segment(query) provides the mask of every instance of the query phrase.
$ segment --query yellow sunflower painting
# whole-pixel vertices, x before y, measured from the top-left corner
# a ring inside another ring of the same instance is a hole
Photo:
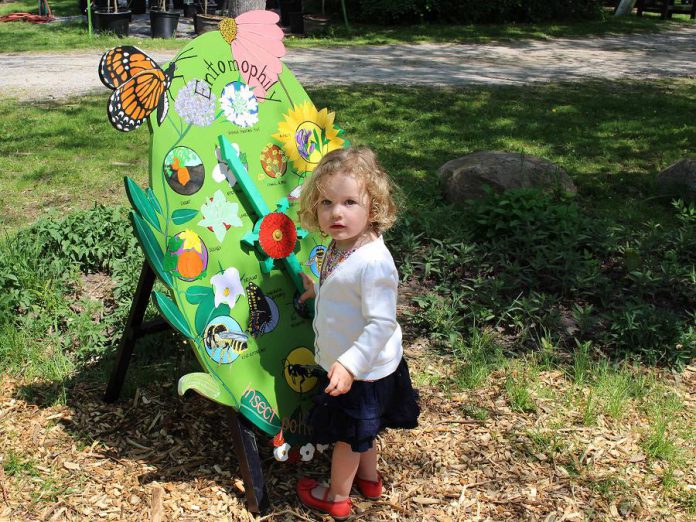
[[[340,131],[334,127],[334,121],[335,113],[329,111],[325,108],[318,112],[312,103],[307,101],[298,106],[294,106],[279,124],[277,133],[272,136],[281,143],[288,158],[292,161],[295,168],[298,172],[311,172],[325,154],[333,150],[342,148],[344,140],[338,136]]]

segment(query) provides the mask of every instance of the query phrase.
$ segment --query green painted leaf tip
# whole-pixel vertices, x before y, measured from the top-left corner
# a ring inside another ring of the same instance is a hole
[[[236,408],[237,406],[234,400],[223,390],[215,379],[210,375],[206,373],[202,373],[198,372],[185,375],[179,379],[178,386],[178,393],[181,397],[190,389],[209,399],[224,405]]]
[[[161,215],[163,214],[162,208],[154,193],[152,189],[148,187],[146,191],[147,196],[156,212]]]
[[[131,211],[130,215],[138,238],[148,260],[150,265],[161,280],[171,289],[173,283],[171,274],[164,269],[163,260],[163,253],[161,248],[150,227],[137,212]]]
[[[172,221],[177,225],[181,225],[186,223],[193,219],[198,215],[198,211],[193,209],[178,209],[172,213]]]
[[[156,212],[150,200],[144,191],[131,179],[127,177],[125,179],[126,191],[131,204],[140,216],[144,217],[147,222],[160,233],[162,232]]]
[[[155,297],[155,303],[160,312],[170,325],[185,336],[192,339],[196,336],[191,331],[183,315],[174,302],[170,298],[159,292],[155,291],[153,293]]]

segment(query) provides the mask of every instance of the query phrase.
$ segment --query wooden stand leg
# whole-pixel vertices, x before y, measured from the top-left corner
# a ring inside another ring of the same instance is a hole
[[[245,488],[248,511],[255,513],[262,513],[268,510],[270,504],[261,466],[261,462],[254,432],[243,417],[233,410],[232,433],[236,454],[239,461]]]
[[[145,260],[142,268],[138,284],[127,320],[119,345],[117,358],[104,397],[105,402],[110,403],[115,402],[119,397],[135,344],[137,339],[147,334],[165,330],[171,327],[163,320],[159,319],[143,324],[144,317],[155,280],[155,274]]]

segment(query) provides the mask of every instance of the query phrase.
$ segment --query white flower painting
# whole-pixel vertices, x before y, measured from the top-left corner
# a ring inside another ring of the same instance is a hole
[[[231,267],[225,270],[223,274],[216,274],[211,279],[211,283],[213,284],[215,293],[215,300],[214,305],[217,307],[224,302],[231,308],[233,308],[238,297],[244,294],[239,272],[235,267]]]
[[[231,227],[242,227],[242,222],[238,215],[239,209],[238,203],[228,201],[221,190],[217,190],[214,194],[210,201],[205,204],[201,207],[201,214],[205,218],[198,222],[199,226],[205,227],[212,231],[219,242],[224,240],[227,230]]]

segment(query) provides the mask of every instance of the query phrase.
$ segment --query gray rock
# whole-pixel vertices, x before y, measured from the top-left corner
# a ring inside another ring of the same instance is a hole
[[[692,201],[696,200],[696,158],[690,157],[677,161],[659,173],[656,179],[657,188],[660,193],[678,197],[688,201]]]
[[[564,170],[548,160],[518,153],[491,151],[479,151],[447,162],[438,171],[441,188],[446,200],[451,203],[461,203],[470,199],[479,199],[485,196],[486,185],[498,193],[513,189],[537,189],[543,191],[561,191],[573,194],[578,190]]]

